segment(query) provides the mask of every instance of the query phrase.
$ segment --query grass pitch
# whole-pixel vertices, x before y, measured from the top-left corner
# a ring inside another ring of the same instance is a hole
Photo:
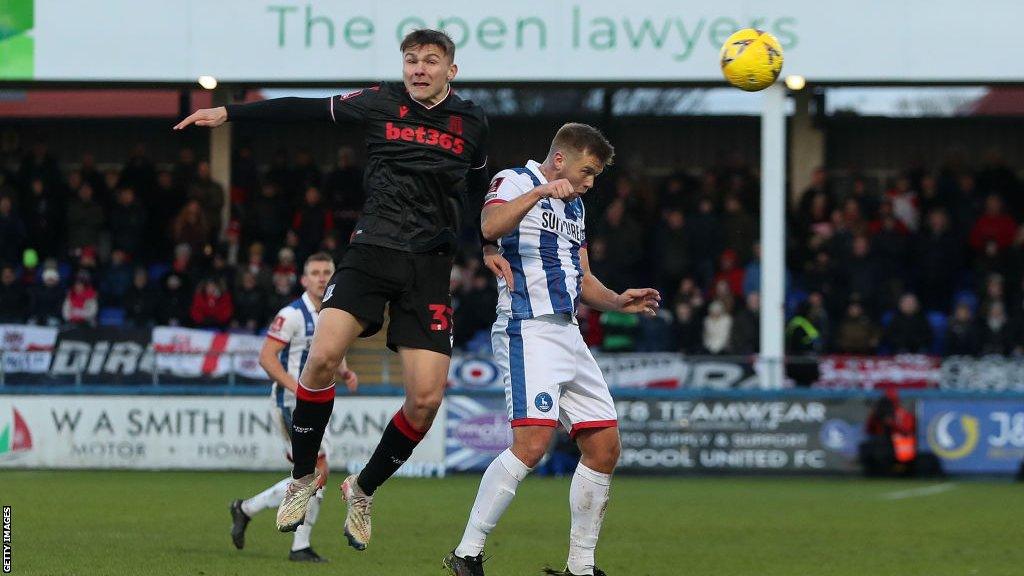
[[[612,498],[598,550],[598,564],[612,576],[681,575],[749,576],[1018,575],[1024,572],[1021,528],[1024,523],[1024,486],[1007,482],[936,481],[929,482],[786,478],[617,478],[612,487]],[[265,511],[250,523],[245,551],[235,551],[230,542],[228,504],[233,497],[248,497],[279,479],[283,474],[245,473],[1,471],[0,504],[12,506],[13,575],[266,575],[303,574],[379,576],[442,574],[439,559],[459,541],[479,477],[462,476],[436,480],[394,479],[379,491],[374,510],[374,539],[365,553],[348,549],[341,534],[344,509],[336,490],[343,475],[335,474],[313,535],[313,547],[331,562],[323,565],[295,565],[286,560],[292,536],[275,532],[273,511]],[[536,575],[544,565],[563,566],[567,548],[569,479],[529,478],[488,543],[487,576]]]

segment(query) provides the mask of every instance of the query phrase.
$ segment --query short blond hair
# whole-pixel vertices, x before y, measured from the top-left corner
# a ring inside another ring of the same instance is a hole
[[[606,166],[613,164],[614,154],[614,148],[600,130],[587,124],[579,123],[565,123],[557,132],[551,144],[549,156],[557,151],[570,151],[582,154],[588,153],[594,156]]]

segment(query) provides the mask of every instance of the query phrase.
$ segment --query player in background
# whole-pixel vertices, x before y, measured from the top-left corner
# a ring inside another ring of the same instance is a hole
[[[428,431],[443,399],[451,355],[452,315],[449,281],[466,191],[487,189],[486,156],[487,119],[481,108],[455,94],[450,84],[459,70],[454,62],[455,45],[444,32],[420,29],[406,35],[400,46],[403,62],[403,83],[388,82],[352,94],[323,99],[284,98],[196,111],[174,127],[179,130],[191,124],[214,127],[229,121],[294,121],[357,122],[364,126],[369,161],[365,172],[366,203],[353,235],[353,239],[327,289],[308,360],[298,382],[292,426],[293,479],[278,510],[278,529],[292,531],[303,521],[308,501],[321,482],[315,469],[316,454],[334,404],[334,375],[352,342],[380,331],[385,307],[389,305],[390,320],[387,345],[401,356],[406,400],[387,427],[374,453],[359,474],[349,476],[342,484],[342,494],[348,505],[344,532],[351,546],[363,551],[371,538],[371,513],[374,492],[401,467]]]
[[[611,477],[620,453],[615,407],[605,379],[582,337],[575,317],[579,301],[599,310],[655,315],[661,296],[652,288],[630,289],[618,294],[607,288],[590,272],[585,238],[583,197],[593,185],[595,179],[613,159],[614,149],[599,131],[585,124],[569,123],[558,129],[543,164],[530,160],[525,167],[503,170],[493,178],[480,219],[484,239],[499,242],[498,254],[487,254],[488,267],[498,274],[498,317],[492,329],[492,348],[505,384],[508,415],[513,431],[513,444],[491,463],[483,475],[462,541],[442,562],[453,576],[481,576],[485,540],[511,502],[520,483],[543,457],[559,422],[570,432],[583,453],[570,487],[571,530],[567,565],[564,571],[547,570],[549,574],[572,576],[605,574],[595,566],[595,549],[608,500]]]
[[[291,462],[291,420],[296,401],[297,379],[307,360],[322,300],[328,281],[334,273],[333,259],[329,254],[322,252],[311,255],[305,262],[300,282],[304,290],[302,296],[280,310],[270,326],[259,358],[260,364],[273,381],[271,396],[274,418],[282,434],[284,454]],[[230,507],[232,522],[231,537],[236,548],[243,549],[245,542],[245,530],[252,517],[262,510],[279,506],[291,481],[289,476],[249,499],[233,501]],[[322,486],[310,500],[303,522],[295,532],[288,560],[297,561],[322,562],[326,561],[313,550],[310,543],[310,535],[317,518],[322,496]],[[316,466],[322,480],[326,480],[329,472],[328,465],[329,442],[326,436],[321,441]],[[338,377],[345,382],[350,391],[354,391],[358,383],[356,374],[347,368],[347,363],[343,360],[338,371]]]

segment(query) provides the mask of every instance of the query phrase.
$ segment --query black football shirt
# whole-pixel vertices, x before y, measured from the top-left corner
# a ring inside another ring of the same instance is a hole
[[[465,199],[472,182],[486,183],[486,144],[488,133],[487,118],[480,107],[459,97],[451,88],[444,99],[430,108],[411,98],[402,83],[386,82],[374,87],[326,99],[284,98],[249,104],[227,106],[229,120],[309,120],[326,118],[343,128],[358,124],[364,127],[368,158],[364,179],[367,200],[353,234],[352,244],[371,244],[408,252],[449,251],[454,249]]]

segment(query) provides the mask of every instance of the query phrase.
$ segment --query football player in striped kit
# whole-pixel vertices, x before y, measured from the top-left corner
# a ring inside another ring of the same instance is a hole
[[[291,445],[292,411],[296,403],[295,394],[297,380],[307,360],[325,290],[335,270],[332,257],[328,253],[321,252],[312,255],[305,261],[300,282],[305,290],[302,296],[280,310],[268,329],[267,336],[260,354],[260,364],[273,380],[271,395],[274,419],[281,433],[285,457],[291,462]],[[316,466],[321,478],[321,486],[310,500],[303,523],[296,529],[289,558],[293,561],[325,562],[310,546],[310,535],[322,501],[322,485],[328,475],[329,440],[326,434],[321,441]],[[246,527],[252,516],[263,509],[278,508],[292,479],[290,475],[250,499],[233,501],[230,508],[232,519],[232,541],[237,549],[244,548]],[[358,383],[356,374],[347,368],[347,363],[343,361],[337,375],[353,391]]]
[[[613,158],[614,150],[598,129],[572,122],[560,127],[542,164],[531,160],[525,167],[503,170],[494,177],[484,203],[480,224],[485,241],[497,241],[500,255],[489,256],[488,267],[499,271],[498,318],[492,329],[492,347],[505,384],[508,413],[513,432],[513,445],[492,462],[485,472],[461,544],[444,559],[444,566],[454,576],[481,576],[484,542],[515,495],[517,486],[538,463],[547,450],[556,426],[561,422],[583,453],[570,487],[571,528],[568,561],[564,571],[549,570],[550,574],[573,576],[605,574],[595,566],[595,549],[608,498],[611,478],[620,450],[615,408],[606,382],[580,331],[575,315],[580,301],[595,309],[655,315],[661,296],[652,288],[630,289],[618,294],[604,286],[589,270],[585,235],[583,197]]]

